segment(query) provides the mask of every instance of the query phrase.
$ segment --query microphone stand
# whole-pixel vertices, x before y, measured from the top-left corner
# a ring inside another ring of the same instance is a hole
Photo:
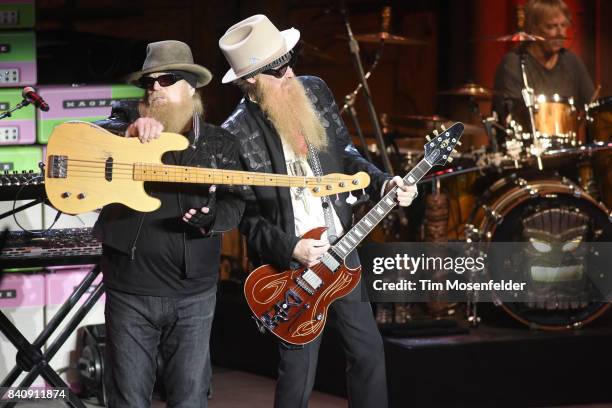
[[[364,155],[368,161],[372,162],[372,158],[367,148],[367,145],[360,125],[358,121],[356,112],[354,105],[356,98],[359,92],[363,87],[362,83],[359,83],[357,87],[350,93],[345,96],[345,102],[340,111],[340,115],[347,111],[352,121],[355,128],[361,144],[364,150]],[[372,73],[378,64],[382,55],[383,43],[381,45],[375,56],[375,59],[368,72],[364,76],[367,81]]]
[[[13,112],[24,107],[29,105],[30,101],[23,99],[23,100],[12,109],[11,109],[0,114],[0,120],[5,118],[7,117],[11,117],[12,113]]]
[[[524,57],[525,50],[521,49],[519,53],[521,72],[522,74],[523,88],[521,92],[527,108],[529,115],[532,137],[539,170],[543,170],[541,155],[542,151],[540,142],[536,135],[536,131],[534,115],[534,92],[533,88],[530,88],[527,79],[525,64],[525,55]]]
[[[392,175],[394,174],[393,169],[386,150],[386,146],[382,136],[380,125],[377,114],[374,107],[369,87],[365,75],[359,52],[359,46],[353,35],[348,18],[347,12],[344,8],[341,12],[343,16],[348,38],[350,50],[354,66],[357,71],[361,86],[362,86],[367,104],[370,117],[374,130],[375,137],[380,148],[382,161],[386,172]]]

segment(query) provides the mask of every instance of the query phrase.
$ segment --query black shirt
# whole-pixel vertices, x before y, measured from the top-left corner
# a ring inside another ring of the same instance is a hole
[[[179,192],[186,192],[195,188],[208,188],[208,185],[193,186],[170,183],[144,183],[147,193],[161,200],[161,205],[158,210],[148,213],[144,213],[136,245],[135,256],[131,260],[131,254],[126,254],[108,246],[104,247],[103,267],[105,284],[113,289],[135,294],[174,297],[191,295],[203,292],[216,284],[216,277],[206,276],[188,279],[185,275],[185,244],[186,234],[200,234],[182,221],[184,203],[180,203]],[[199,255],[206,254],[202,262],[218,262],[220,251],[220,236],[208,238]],[[178,164],[182,153],[169,152],[163,155],[164,164]]]
[[[579,110],[583,110],[585,105],[590,99],[594,92],[594,86],[583,63],[575,54],[568,50],[562,49],[559,54],[558,61],[552,69],[548,69],[540,63],[528,52],[524,53],[528,84],[534,91],[536,95],[543,94],[549,96],[556,94],[566,98],[573,97],[575,105]],[[521,93],[523,86],[519,54],[520,50],[515,50],[505,55],[497,68],[494,87],[498,94],[494,97],[493,108],[503,120],[516,104],[524,105]]]

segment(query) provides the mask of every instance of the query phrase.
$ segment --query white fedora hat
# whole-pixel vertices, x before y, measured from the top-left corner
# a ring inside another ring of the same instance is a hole
[[[272,22],[264,15],[255,15],[240,22],[229,28],[219,41],[219,46],[231,67],[222,79],[222,83],[227,83],[252,73],[268,65],[278,62],[279,64],[285,62],[284,56],[295,47],[300,37],[300,32],[293,28],[280,32]]]

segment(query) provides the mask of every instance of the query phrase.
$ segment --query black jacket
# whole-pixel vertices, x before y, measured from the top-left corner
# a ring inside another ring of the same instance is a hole
[[[217,186],[217,214],[209,235],[204,235],[197,229],[184,224],[184,233],[186,269],[185,273],[187,277],[193,277],[217,273],[220,248],[220,239],[218,234],[232,229],[238,225],[244,210],[244,201],[242,197],[243,186]],[[219,127],[207,124],[200,117],[200,135],[194,148],[191,147],[184,151],[178,164],[187,166],[241,170],[234,136]],[[138,254],[137,247],[146,243],[139,243],[139,232],[146,213],[137,212],[121,204],[111,204],[104,207],[94,228],[94,233],[104,244],[129,255],[133,258]],[[136,101],[116,103],[113,107],[111,116],[107,119],[95,123],[118,135],[123,135],[128,125],[139,117]],[[190,187],[181,189],[177,196],[182,213],[191,208],[198,208],[208,201],[208,185],[190,185]],[[202,250],[217,256],[205,265],[200,264]],[[187,137],[193,142],[193,132],[188,132]]]
[[[240,226],[241,232],[246,236],[250,259],[255,265],[270,263],[283,270],[289,267],[294,249],[299,239],[295,234],[294,218],[289,188],[263,187],[252,187],[255,197],[248,200],[244,216]],[[324,174],[335,173],[353,174],[363,170],[371,176],[371,183],[366,190],[371,197],[379,197],[383,183],[391,177],[380,170],[361,156],[352,143],[331,92],[322,79],[311,76],[303,76],[298,78],[303,84],[326,131],[329,143],[328,151],[318,153]],[[267,119],[258,104],[244,98],[221,126],[237,137],[241,161],[244,167],[251,171],[287,174],[283,150],[281,140],[273,126]],[[352,209],[349,205],[337,206],[333,205],[346,232],[352,223]],[[349,193],[343,193],[340,198],[344,200]],[[335,202],[335,195],[331,201]]]

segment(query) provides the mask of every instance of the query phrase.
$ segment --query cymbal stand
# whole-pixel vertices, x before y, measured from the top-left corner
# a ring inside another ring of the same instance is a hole
[[[356,111],[354,105],[357,95],[363,87],[362,83],[359,83],[357,87],[350,93],[344,97],[345,102],[340,111],[341,114],[347,111],[352,121],[355,128],[361,144],[364,150],[364,155],[368,161],[372,162],[372,158],[370,154],[360,125],[359,124]],[[383,45],[381,42],[379,49],[376,53],[375,58],[369,70],[365,75],[366,80],[369,78],[380,60],[382,53]]]
[[[376,111],[373,102],[370,91],[364,71],[360,55],[358,42],[354,37],[349,21],[347,11],[343,8],[341,12],[343,16],[348,38],[350,52],[352,57],[353,63],[358,75],[366,100],[371,121],[374,129],[374,133],[379,147],[384,168],[387,173],[394,174],[393,169],[386,150],[386,146],[382,136],[382,132]]]
[[[536,155],[539,170],[543,170],[543,166],[541,156],[542,151],[540,142],[537,136],[534,115],[534,90],[528,84],[525,65],[525,58],[524,53],[527,52],[523,49],[519,52],[520,58],[520,64],[522,76],[523,87],[521,92],[529,114],[532,138],[535,149],[535,157]]]

